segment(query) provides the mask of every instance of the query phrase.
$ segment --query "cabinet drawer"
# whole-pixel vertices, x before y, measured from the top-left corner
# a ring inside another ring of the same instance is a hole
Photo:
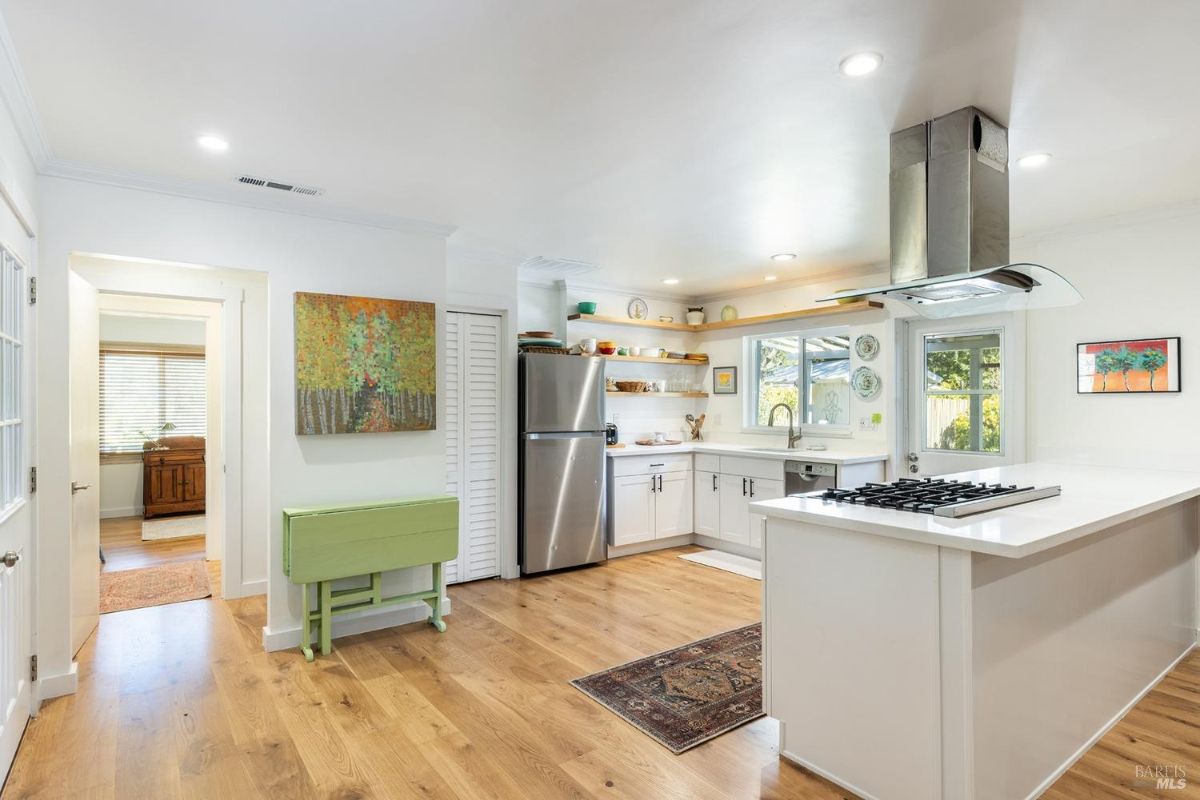
[[[188,450],[178,451],[164,450],[162,451],[148,451],[143,453],[143,464],[151,466],[184,463],[203,463],[206,451],[200,450]]]
[[[783,461],[772,458],[752,458],[733,456],[720,456],[720,473],[724,475],[735,475],[761,479],[784,480],[784,470]]]
[[[692,461],[692,455],[688,453],[682,454],[670,454],[659,456],[641,456],[619,457],[613,458],[613,476],[617,477],[647,474],[656,474],[687,471],[691,469]]]
[[[720,457],[714,454],[698,453],[694,455],[695,463],[695,471],[720,472]]]

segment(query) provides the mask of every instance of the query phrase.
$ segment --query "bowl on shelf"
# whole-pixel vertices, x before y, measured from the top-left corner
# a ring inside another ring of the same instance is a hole
[[[656,358],[660,357],[663,349],[655,347],[643,347],[641,350],[641,355],[645,357]]]
[[[581,314],[591,315],[596,313],[597,307],[597,303],[593,301],[582,301],[577,304],[578,312]]]
[[[668,352],[665,354],[667,358],[679,360],[685,359],[687,354],[682,352]]]
[[[616,342],[606,340],[598,342],[596,348],[598,352],[604,355],[613,355],[616,351],[618,346]]]
[[[844,297],[836,299],[836,304],[847,304],[854,303],[862,299],[861,297]],[[844,291],[848,291],[851,289],[846,288],[834,290],[836,294]]]

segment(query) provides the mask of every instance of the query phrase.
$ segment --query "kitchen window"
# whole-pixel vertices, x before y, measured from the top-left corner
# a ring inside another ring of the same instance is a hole
[[[766,432],[787,426],[787,415],[781,411],[776,416],[774,429],[768,427],[770,409],[779,403],[786,403],[796,414],[797,423],[807,428],[819,427],[822,433],[845,434],[849,432],[850,376],[850,340],[848,331],[841,329],[833,331],[775,334],[745,338],[746,362],[749,366],[743,426],[748,430]]]
[[[1002,330],[986,330],[942,335],[928,335],[924,337],[925,448],[931,450],[995,454],[1001,454],[1002,387],[1003,383],[1001,350]]]
[[[25,294],[24,267],[8,250],[0,249],[0,516],[14,507],[24,498],[26,483],[25,451],[23,342]]]
[[[143,443],[168,435],[206,436],[207,392],[205,358],[203,353],[146,351],[127,349],[107,349],[102,347],[100,354],[100,454],[142,453]]]

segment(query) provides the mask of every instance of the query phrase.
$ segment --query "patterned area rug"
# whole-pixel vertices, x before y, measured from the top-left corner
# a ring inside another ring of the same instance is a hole
[[[753,624],[571,681],[578,688],[677,754],[763,715],[761,624]]]
[[[144,568],[100,573],[100,613],[105,613],[193,600],[209,597],[212,593],[206,565],[203,559]]]

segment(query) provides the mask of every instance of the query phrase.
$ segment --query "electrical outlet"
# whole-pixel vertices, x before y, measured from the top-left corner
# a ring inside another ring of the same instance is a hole
[[[879,425],[883,419],[881,414],[876,413],[871,415],[864,415],[859,418],[858,425],[858,430],[865,432],[874,431],[878,430]]]

